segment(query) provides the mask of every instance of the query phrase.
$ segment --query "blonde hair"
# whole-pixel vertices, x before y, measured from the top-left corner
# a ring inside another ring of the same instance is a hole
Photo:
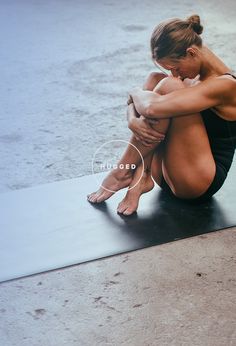
[[[151,47],[152,58],[156,61],[165,57],[172,58],[178,58],[186,56],[186,51],[190,46],[195,45],[201,47],[202,45],[202,40],[200,36],[203,30],[203,27],[200,22],[200,17],[195,14],[184,20],[176,18],[172,18],[163,22],[156,26],[152,34],[150,43]]]

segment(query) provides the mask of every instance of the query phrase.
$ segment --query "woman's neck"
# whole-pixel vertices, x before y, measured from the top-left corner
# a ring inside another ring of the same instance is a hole
[[[200,80],[202,81],[210,77],[217,76],[221,75],[227,72],[230,72],[230,69],[224,64],[222,60],[213,53],[210,49],[205,46],[203,46],[201,50],[202,60],[200,71]]]

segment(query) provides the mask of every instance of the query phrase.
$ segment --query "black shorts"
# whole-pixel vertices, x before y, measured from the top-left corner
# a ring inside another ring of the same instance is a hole
[[[205,201],[212,197],[222,186],[226,178],[232,163],[235,149],[230,138],[226,138],[224,139],[220,138],[218,139],[214,139],[214,141],[210,141],[211,148],[212,152],[215,162],[216,166],[216,170],[214,178],[211,184],[207,190],[200,196],[196,198],[190,199],[178,198],[177,196],[176,198],[190,202],[196,203]],[[161,187],[164,191],[170,194],[174,195],[168,184],[166,182],[164,178],[162,178]]]

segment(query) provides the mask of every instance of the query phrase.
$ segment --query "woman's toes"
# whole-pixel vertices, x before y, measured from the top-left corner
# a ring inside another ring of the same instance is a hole
[[[127,207],[125,203],[123,202],[125,201],[121,201],[118,206],[117,208],[117,212],[119,213],[123,213],[123,212]]]
[[[94,197],[95,196],[90,196],[88,200],[89,202],[93,203]]]
[[[90,194],[88,198],[88,201],[92,203],[95,203],[97,198],[97,196],[96,192],[91,194]]]
[[[88,195],[87,196],[88,201],[92,203],[100,203],[104,201],[110,197],[113,193],[111,193],[103,189],[101,189],[97,191]]]
[[[87,195],[87,200],[90,201],[91,201],[93,194],[92,192],[91,194]]]
[[[128,209],[124,210],[123,215],[127,215],[126,216],[133,214],[136,210],[135,208],[134,210],[130,208],[126,208]]]
[[[107,193],[103,193],[97,197],[96,202],[99,203],[106,200],[106,199],[110,196],[105,194]]]
[[[98,198],[97,194],[93,197],[92,201],[93,203],[97,203]]]
[[[122,208],[120,204],[117,208],[117,213],[122,213]]]
[[[135,205],[129,201],[123,201],[118,205],[117,212],[120,214],[126,215],[130,215],[134,212],[136,211],[137,207],[137,205]]]
[[[96,198],[96,203],[99,203],[103,201],[104,199],[103,200],[103,195],[101,195]]]

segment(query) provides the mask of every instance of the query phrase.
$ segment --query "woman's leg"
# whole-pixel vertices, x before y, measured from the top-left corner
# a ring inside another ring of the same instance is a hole
[[[153,189],[154,185],[154,180],[160,184],[162,177],[162,163],[163,149],[165,144],[163,143],[158,144],[158,147],[153,150],[147,155],[145,156],[144,161],[144,172],[141,163],[136,169],[128,190],[125,196],[122,200],[118,205],[117,210],[118,213],[126,215],[130,215],[137,210],[140,198],[142,194],[148,192]]]
[[[198,197],[207,190],[213,179],[215,174],[215,164],[204,123],[200,114],[193,114],[176,118],[172,118],[165,140],[161,145],[147,156],[146,164],[151,166],[151,174],[156,183],[160,185],[163,178],[163,176],[170,187],[174,195],[178,197],[189,199]],[[133,189],[128,190],[126,196],[118,205],[118,212],[126,215],[130,215],[137,209],[140,196],[143,193],[151,190],[153,186],[146,172],[139,184]],[[162,95],[181,88],[186,88],[181,80],[169,76],[159,83],[154,90]],[[133,180],[130,186],[135,183],[135,175]],[[136,171],[140,170],[139,166]]]
[[[208,188],[214,178],[216,168],[204,122],[200,113],[190,115],[177,117],[171,119],[171,123],[166,137],[162,163],[162,171],[164,178],[175,196],[182,198],[191,199],[196,198],[203,194]],[[162,85],[164,93],[168,93],[168,90],[172,91],[173,83],[175,84],[175,89],[185,88],[185,86],[182,81],[172,77],[169,77],[163,81]],[[153,164],[155,165],[155,160],[153,160]],[[153,165],[154,170],[157,168]]]
[[[147,192],[151,190],[154,186],[153,180],[157,182],[160,186],[162,179],[163,174],[162,171],[162,162],[165,144],[166,140],[153,150],[144,158],[144,164],[145,168],[142,176],[142,169],[141,165],[137,167],[135,173],[131,182],[128,190],[124,198],[118,205],[117,212],[126,215],[130,215],[137,210],[140,198],[142,194]],[[147,85],[147,89],[156,92],[160,94],[164,94],[176,90],[179,86],[179,79],[172,79],[172,82],[167,84],[167,78],[163,78],[153,89],[154,84],[150,81]],[[166,133],[168,129],[170,123],[169,119],[161,120],[161,121],[155,125],[152,125],[153,128],[161,132]],[[138,180],[140,182],[137,184]],[[141,174],[142,178],[140,179]]]
[[[130,170],[121,169],[117,168],[112,170],[103,181],[100,188],[95,192],[92,193],[87,196],[88,201],[95,203],[99,203],[107,199],[113,195],[114,191],[117,191],[125,187],[129,186],[132,181],[133,175],[132,171]],[[133,145],[128,145],[128,146],[122,157],[118,162],[118,166],[121,164],[136,164],[136,167],[141,161],[139,153],[135,150],[133,146],[134,146],[138,149],[145,160],[146,155],[153,151],[157,144],[155,144],[151,147],[145,146],[132,135],[130,142]],[[152,90],[156,86],[159,81],[166,77],[166,75],[159,73],[152,73],[147,79],[143,87],[146,90]],[[155,128],[161,132],[165,133],[165,128],[166,130],[168,126],[169,120],[163,120],[159,121]]]
[[[163,149],[165,144],[165,140],[157,146],[152,150],[144,158],[144,172],[142,172],[142,165],[140,164],[137,168],[135,172],[126,195],[118,205],[117,210],[118,213],[126,215],[130,215],[137,210],[140,198],[142,194],[148,192],[153,189],[154,185],[153,180],[160,183],[162,178],[162,163]],[[164,76],[157,84],[153,82],[152,75],[151,78],[149,78],[144,86],[145,90],[152,90],[160,94],[164,92],[163,84],[167,76]],[[168,129],[170,121],[169,119],[159,121],[157,124],[151,124],[152,127],[160,132],[166,133]],[[172,87],[173,91],[175,87],[173,82]],[[153,77],[155,78],[155,74]]]

